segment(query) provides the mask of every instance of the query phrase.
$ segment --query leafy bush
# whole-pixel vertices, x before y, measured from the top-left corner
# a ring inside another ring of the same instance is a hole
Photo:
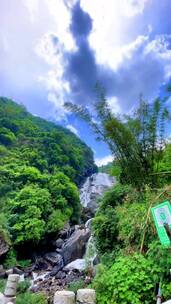
[[[116,212],[116,206],[123,203],[128,194],[131,189],[129,186],[123,186],[119,184],[114,187],[105,193],[105,194],[100,203],[100,206],[93,221],[93,230],[95,235],[97,248],[103,254],[107,251],[111,251],[115,248],[118,243],[118,237],[119,233],[118,226],[118,216]]]
[[[42,189],[38,184],[26,184],[22,189],[15,193],[13,198],[8,201],[8,206],[10,214],[9,217],[9,225],[11,229],[11,234],[16,245],[28,242],[37,242],[41,240],[46,233],[56,233],[64,227],[65,223],[71,219],[75,224],[78,220],[80,215],[80,203],[78,189],[69,179],[64,173],[58,172],[58,173],[50,177],[46,188]],[[25,171],[28,180],[36,178],[40,178],[40,176],[37,169],[30,169]],[[31,177],[29,179],[27,174]]]
[[[74,281],[68,284],[68,288],[69,290],[74,292],[75,294],[79,288],[80,289],[85,288],[85,284],[83,279],[79,279],[79,280]]]
[[[135,254],[131,256],[123,257],[118,258],[111,268],[108,269],[103,266],[94,280],[93,286],[96,290],[97,294],[97,303],[102,304],[141,304],[149,304],[155,303],[155,298],[154,293],[155,283],[159,281],[159,272],[158,270],[149,259],[146,258],[139,254]]]
[[[8,268],[6,269],[13,267],[17,265],[17,255],[16,251],[11,248],[9,252],[7,253],[4,263],[3,263],[5,268]]]
[[[23,282],[19,282],[17,285],[17,294],[22,294],[26,292],[30,286],[31,284],[29,280],[24,280]]]
[[[96,239],[96,245],[98,250],[102,253],[113,250],[116,245],[118,242],[118,233],[117,223],[118,221],[115,209],[111,207],[107,207],[104,213],[102,215],[99,211],[93,221],[93,229]]]
[[[0,279],[0,291],[1,293],[5,291],[4,290],[6,285],[6,280],[2,279]]]
[[[16,300],[16,304],[27,304],[25,303],[32,304],[47,304],[48,302],[45,296],[43,295],[45,294],[39,293],[35,293],[35,294],[28,292],[26,292],[26,293],[18,295]]]

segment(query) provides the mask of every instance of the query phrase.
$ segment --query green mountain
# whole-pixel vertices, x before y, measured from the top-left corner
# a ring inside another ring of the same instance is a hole
[[[24,106],[19,105],[8,99],[0,97],[0,211],[0,231],[5,231],[8,235],[14,245],[22,244],[28,242],[37,242],[49,234],[55,233],[61,229],[68,220],[75,222],[79,221],[80,209],[79,194],[77,188],[87,177],[98,170],[94,163],[92,150],[75,135],[70,131],[53,123],[32,115],[28,113]]]

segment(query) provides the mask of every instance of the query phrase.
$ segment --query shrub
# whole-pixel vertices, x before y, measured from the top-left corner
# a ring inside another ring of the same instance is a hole
[[[19,282],[17,285],[17,294],[22,294],[26,292],[30,286],[31,284],[29,280],[24,280],[23,282]]]
[[[0,292],[4,292],[4,291],[6,284],[6,280],[2,279],[0,279]]]
[[[13,267],[17,265],[17,256],[16,251],[11,248],[9,252],[7,253],[4,263],[3,262],[4,267],[8,269],[9,268]]]
[[[154,288],[159,279],[159,273],[157,269],[150,260],[146,258],[139,254],[133,254],[135,255],[124,257],[118,258],[112,267],[108,269],[103,266],[94,280],[93,285],[97,292],[97,302],[101,304],[140,304],[149,304],[155,303]]]
[[[16,304],[27,304],[25,303],[32,304],[46,304],[48,303],[46,298],[45,298],[44,294],[41,293],[33,294],[29,292],[26,292],[26,293],[18,295],[16,302]]]
[[[68,288],[69,290],[75,292],[76,293],[78,289],[80,289],[85,288],[85,284],[83,279],[79,279],[79,280],[74,281],[70,283],[69,282]]]

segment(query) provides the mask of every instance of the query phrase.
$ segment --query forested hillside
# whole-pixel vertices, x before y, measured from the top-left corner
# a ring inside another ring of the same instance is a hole
[[[46,236],[50,234],[57,233],[69,219],[73,223],[78,222],[80,213],[80,204],[77,186],[81,184],[85,178],[93,173],[97,170],[93,160],[93,154],[90,148],[70,131],[38,117],[32,115],[23,107],[6,98],[0,98],[0,211],[0,230],[11,243],[17,246],[28,243],[35,243],[41,240]]]

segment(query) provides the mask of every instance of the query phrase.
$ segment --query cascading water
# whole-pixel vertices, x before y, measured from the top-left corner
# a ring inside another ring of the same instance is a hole
[[[91,210],[92,214],[96,214],[95,213],[98,207],[98,200],[104,193],[108,188],[112,187],[112,185],[116,182],[114,177],[112,177],[105,173],[98,173],[96,174],[91,175],[93,176],[88,177],[86,181],[80,190],[80,201],[84,208],[87,208]],[[84,258],[86,262],[86,266],[90,266],[93,267],[94,261],[97,256],[97,252],[93,235],[91,234],[86,247],[86,252],[84,256]],[[93,219],[93,218],[87,220],[85,224],[85,228],[89,228],[91,231],[91,226]]]
[[[86,208],[90,209],[94,214],[98,206],[98,202],[97,201],[99,197],[103,195],[103,193],[115,183],[115,178],[108,175],[109,174],[103,173],[96,173],[89,177],[88,177],[80,190],[80,200],[83,207]]]

